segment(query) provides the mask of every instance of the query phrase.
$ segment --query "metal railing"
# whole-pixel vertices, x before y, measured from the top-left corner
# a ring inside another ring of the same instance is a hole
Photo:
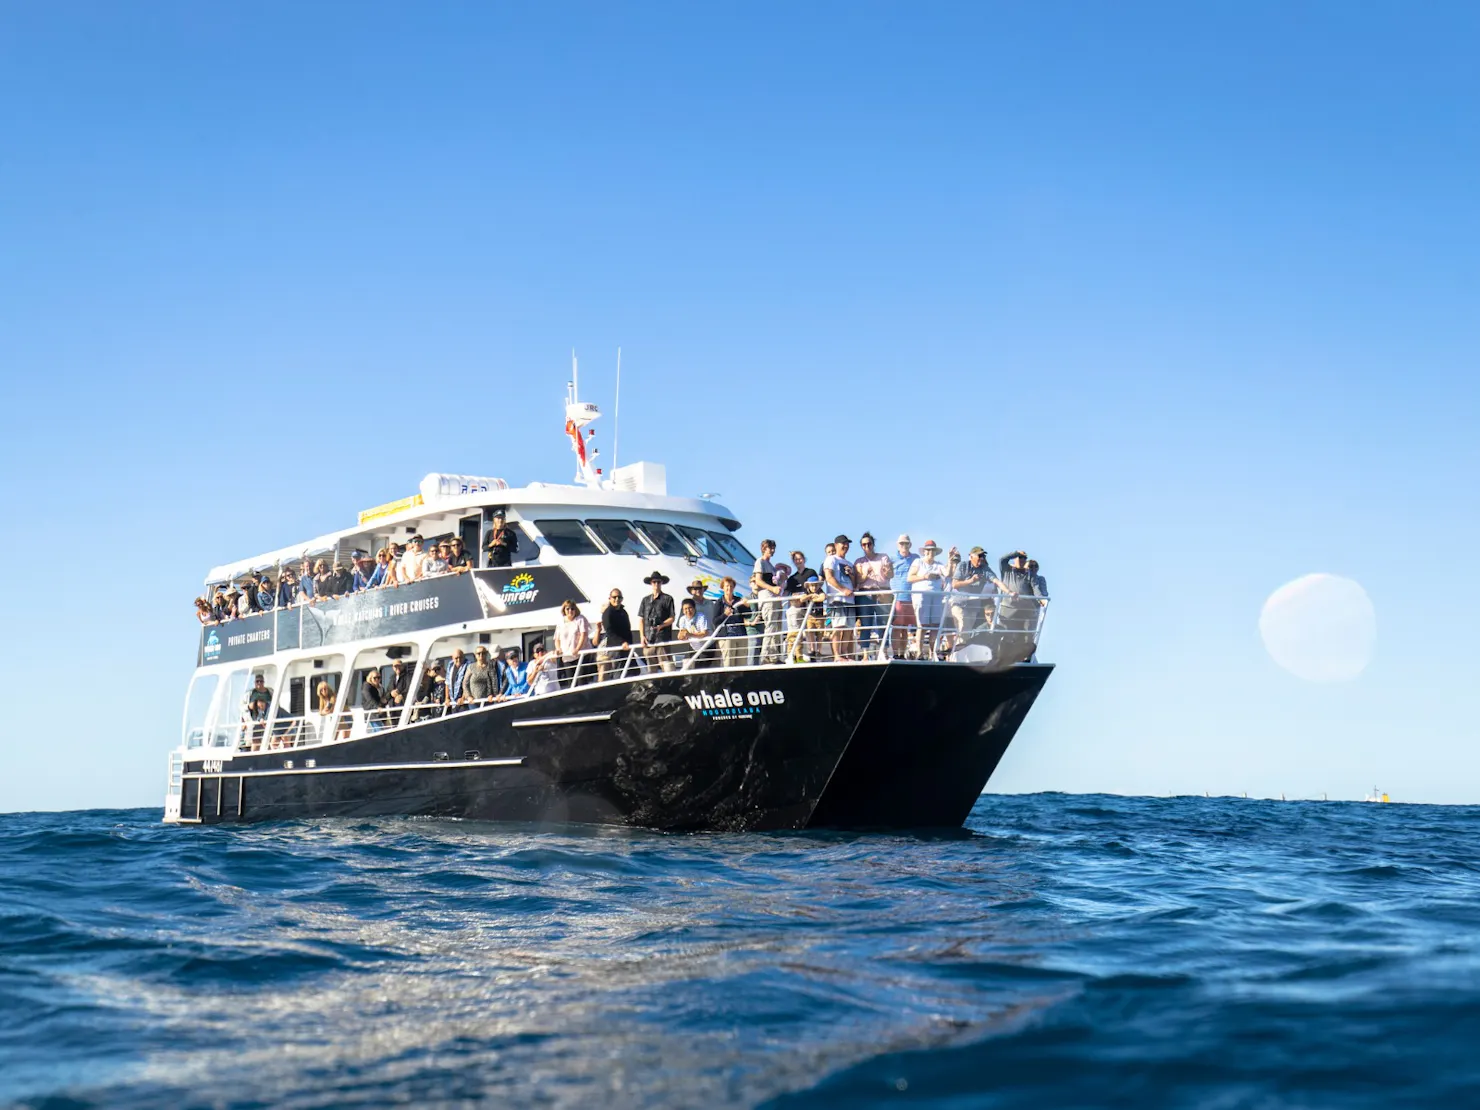
[[[381,730],[420,723],[497,704],[651,674],[761,666],[788,666],[827,662],[880,662],[892,659],[950,663],[1011,663],[1032,659],[1044,625],[1048,597],[943,590],[927,594],[884,589],[850,596],[803,594],[763,600],[748,599],[735,618],[701,634],[678,636],[661,643],[588,647],[569,659],[550,653],[538,669],[551,675],[545,683],[530,680],[533,661],[518,671],[524,681],[508,683],[503,665],[491,668],[499,690],[488,698],[451,697],[444,682],[440,699],[425,695],[408,703],[369,710],[346,705],[324,715],[313,710],[286,716],[280,707],[272,720],[254,720],[244,715],[237,722],[214,725],[208,746],[246,751],[283,750],[361,737]]]

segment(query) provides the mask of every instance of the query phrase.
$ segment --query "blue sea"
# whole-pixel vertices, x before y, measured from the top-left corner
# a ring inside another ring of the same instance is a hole
[[[0,1103],[36,1107],[596,1106],[607,1107],[1460,1107],[1480,1105],[1480,808],[1052,795],[983,797],[961,833],[682,835],[416,820],[300,822],[238,828],[164,828],[155,809],[0,817]]]

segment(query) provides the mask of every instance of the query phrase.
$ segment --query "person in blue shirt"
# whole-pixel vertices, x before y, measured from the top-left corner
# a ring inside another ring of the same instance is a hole
[[[906,657],[913,627],[918,623],[909,580],[910,569],[921,557],[912,551],[912,539],[907,533],[902,533],[897,539],[897,553],[892,559],[892,574],[890,585],[894,593],[894,610],[892,615],[891,654],[893,658],[902,659]]]
[[[505,659],[500,661],[499,666],[500,681],[498,698],[502,700],[526,696],[529,692],[527,673],[527,664],[522,662],[520,648],[511,648],[506,651]]]
[[[295,595],[297,591],[297,577],[291,568],[282,568],[277,588],[276,607],[282,609],[288,608],[294,604]]]
[[[364,551],[357,549],[351,553],[355,568],[351,581],[350,592],[357,592],[378,587],[384,584],[385,574],[385,564],[377,562],[372,564]]]
[[[463,650],[460,648],[455,650],[447,670],[446,678],[450,707],[449,712],[458,712],[464,706],[464,680],[469,664]]]

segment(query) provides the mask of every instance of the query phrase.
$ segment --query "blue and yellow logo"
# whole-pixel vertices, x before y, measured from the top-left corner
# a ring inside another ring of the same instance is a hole
[[[531,573],[523,572],[517,574],[502,589],[502,600],[507,604],[516,604],[533,603],[539,591],[535,587],[535,578]]]

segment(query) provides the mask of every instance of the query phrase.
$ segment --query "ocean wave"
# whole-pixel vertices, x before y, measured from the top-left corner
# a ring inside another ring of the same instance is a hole
[[[1480,1087],[1470,1048],[1479,1032],[1480,812],[1473,809],[1041,795],[982,798],[962,834],[656,834],[618,830],[540,829],[441,820],[311,821],[233,828],[164,828],[154,810],[0,817],[0,1102],[29,1106],[508,1104],[643,1106],[874,1105],[906,1098],[920,1105],[1464,1105]]]

